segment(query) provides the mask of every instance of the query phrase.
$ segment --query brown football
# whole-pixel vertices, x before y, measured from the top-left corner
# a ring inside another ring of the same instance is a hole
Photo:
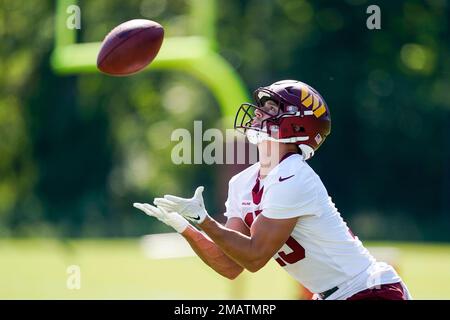
[[[105,38],[101,46],[97,59],[97,66],[99,70],[107,74],[117,76],[126,76],[140,71],[152,62],[160,50],[164,36],[164,29],[159,23],[149,20],[139,19],[135,19],[123,23],[114,28]]]

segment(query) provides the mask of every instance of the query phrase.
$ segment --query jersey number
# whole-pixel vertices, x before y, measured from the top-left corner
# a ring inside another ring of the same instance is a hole
[[[282,267],[287,265],[285,264],[293,264],[305,258],[305,251],[303,247],[293,238],[290,236],[286,242],[285,244],[293,251],[287,254],[283,251],[278,252],[279,257],[275,259]]]
[[[289,253],[285,253],[284,251],[280,251],[277,253],[279,257],[275,259],[283,268],[287,264],[293,264],[305,258],[305,250],[295,239],[290,236],[285,244],[293,251]],[[244,220],[248,227],[251,227],[254,219],[253,216],[253,212],[248,212],[245,217]],[[263,211],[261,210],[255,210],[255,218]]]

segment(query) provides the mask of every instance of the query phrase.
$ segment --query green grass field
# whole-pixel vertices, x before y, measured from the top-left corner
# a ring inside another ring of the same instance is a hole
[[[217,274],[195,257],[153,260],[146,257],[138,239],[114,240],[80,240],[64,242],[35,239],[31,240],[0,240],[0,299],[297,299],[299,294],[299,285],[272,260],[263,270],[253,274],[246,272],[233,281],[228,280]],[[450,299],[450,244],[368,243],[368,246],[394,247],[398,249],[397,267],[415,299]],[[66,283],[68,278],[67,269],[71,265],[79,265],[81,272],[81,287],[78,291],[68,289]]]

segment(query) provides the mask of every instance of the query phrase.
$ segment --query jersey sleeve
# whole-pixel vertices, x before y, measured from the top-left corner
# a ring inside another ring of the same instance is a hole
[[[234,217],[236,217],[241,218],[240,214],[237,197],[235,189],[235,187],[230,180],[228,188],[228,197],[225,203],[226,210],[224,214],[228,219]]]
[[[295,178],[280,182],[276,182],[270,185],[264,196],[262,214],[268,218],[277,219],[285,219],[310,215],[319,215],[319,211],[317,208],[317,199],[320,186],[320,179],[312,170],[302,174],[298,174]]]

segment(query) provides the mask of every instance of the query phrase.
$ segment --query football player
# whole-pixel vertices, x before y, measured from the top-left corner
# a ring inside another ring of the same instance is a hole
[[[258,145],[259,161],[236,175],[230,180],[225,215],[228,221],[223,226],[208,215],[202,196],[203,186],[198,187],[192,199],[168,195],[154,200],[155,205],[135,203],[135,207],[171,226],[184,237],[200,258],[218,273],[230,279],[236,278],[244,269],[255,272],[261,269],[272,258],[295,279],[313,293],[316,300],[352,299],[411,299],[410,295],[404,283],[392,266],[376,260],[352,233],[336,208],[320,178],[307,163],[329,135],[331,120],[328,106],[320,94],[307,84],[292,80],[284,80],[256,90],[254,94],[255,104],[244,103],[238,110],[235,120],[235,128],[243,132],[250,142]],[[188,221],[196,224],[204,233],[197,230]]]

